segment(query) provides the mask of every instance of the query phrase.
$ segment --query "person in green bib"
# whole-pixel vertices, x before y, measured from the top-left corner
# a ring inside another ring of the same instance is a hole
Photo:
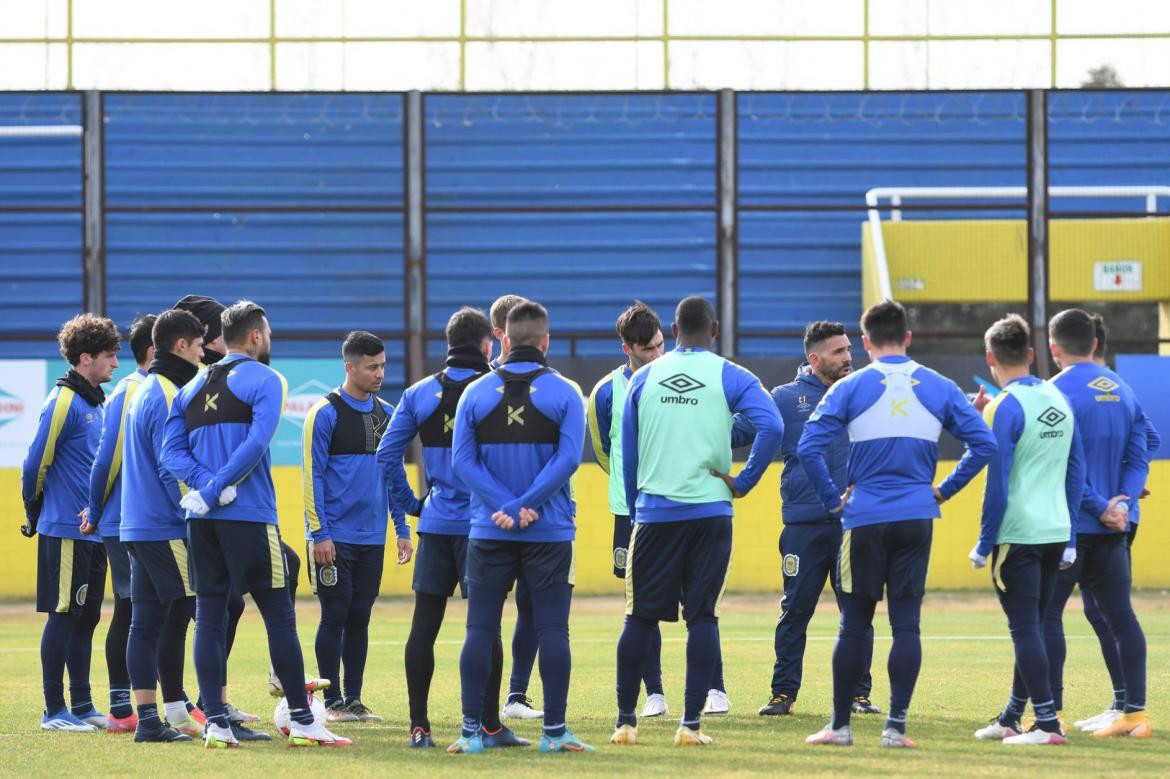
[[[677,621],[680,602],[688,632],[684,713],[675,737],[676,746],[709,745],[713,740],[701,731],[701,717],[719,654],[718,609],[731,559],[733,498],[741,497],[755,486],[779,447],[783,424],[774,403],[755,375],[711,351],[719,329],[711,303],[700,297],[688,297],[678,304],[672,329],[677,348],[632,373],[622,410],[621,454],[626,503],[633,525],[626,565],[626,620],[617,648],[617,720],[611,742],[630,745],[637,741],[636,705],[644,670],[660,621]],[[757,431],[748,460],[740,474],[731,478],[733,415],[741,412]]]
[[[1086,478],[1080,437],[1070,405],[1058,387],[1028,374],[1034,357],[1028,325],[1021,316],[1010,315],[992,325],[985,334],[987,362],[1002,391],[982,412],[996,439],[997,449],[988,466],[979,540],[969,556],[977,569],[991,561],[993,584],[1008,621],[1015,652],[1015,669],[1011,695],[1003,712],[974,734],[977,739],[1002,741],[1010,745],[1057,745],[1065,743],[1049,679],[1049,663],[1041,629],[1043,613],[1053,594],[1059,570],[1075,562],[1076,551],[1071,522],[1081,502]],[[1019,722],[1030,697],[1035,714],[1036,726],[1026,733]]]

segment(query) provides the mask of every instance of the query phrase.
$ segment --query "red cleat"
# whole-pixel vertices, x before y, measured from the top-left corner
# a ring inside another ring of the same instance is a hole
[[[107,730],[110,733],[135,733],[138,721],[136,713],[132,712],[127,718],[117,718],[111,714],[108,719],[109,724]]]

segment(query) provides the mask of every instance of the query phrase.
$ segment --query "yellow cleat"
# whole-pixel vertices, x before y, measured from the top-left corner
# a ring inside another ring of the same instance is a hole
[[[634,745],[637,741],[637,727],[629,724],[624,724],[616,728],[610,739],[611,743],[618,745]]]
[[[1125,713],[1121,718],[1109,725],[1093,732],[1093,737],[1122,737],[1149,738],[1152,734],[1152,729],[1145,711]]]
[[[685,726],[680,726],[676,732],[674,742],[676,746],[707,746],[713,744],[713,738],[705,734],[700,730],[695,730]]]

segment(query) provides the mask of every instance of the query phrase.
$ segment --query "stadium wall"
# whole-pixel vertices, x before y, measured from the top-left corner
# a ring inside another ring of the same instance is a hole
[[[780,464],[772,464],[757,488],[743,500],[738,501],[729,591],[780,594],[778,539],[780,529],[778,491]],[[612,518],[607,505],[606,475],[594,465],[586,462],[578,472],[576,486],[579,513],[576,557],[577,591],[584,594],[619,593],[622,585],[613,575],[611,558]],[[976,540],[983,483],[982,473],[969,487],[943,507],[943,518],[936,523],[928,585],[937,589],[989,588],[988,571],[973,571],[966,555]],[[1134,550],[1134,585],[1143,588],[1170,588],[1170,571],[1159,557],[1170,545],[1170,525],[1163,520],[1170,512],[1170,460],[1153,461],[1148,485],[1151,493],[1142,506],[1143,521]],[[18,529],[23,512],[20,502],[20,475],[18,469],[0,469],[0,516],[7,518],[0,536],[0,567],[6,573],[0,580],[0,599],[31,599],[35,594],[36,543],[20,536]],[[300,467],[282,466],[274,468],[282,535],[303,554],[304,550]],[[381,591],[384,596],[407,595],[410,591],[412,565],[400,567],[387,562]],[[955,466],[953,462],[940,462],[939,478]],[[408,466],[412,481],[418,475],[413,466]]]

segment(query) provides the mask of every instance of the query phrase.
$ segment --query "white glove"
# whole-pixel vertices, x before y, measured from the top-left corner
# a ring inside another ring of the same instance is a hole
[[[180,506],[194,516],[202,516],[208,513],[209,508],[198,490],[190,490],[183,497],[180,502]]]
[[[975,546],[970,552],[968,556],[972,563],[974,569],[980,569],[986,566],[988,559],[987,557],[978,553],[978,546]]]
[[[236,497],[237,491],[234,485],[229,485],[221,492],[218,500],[219,506],[225,506],[233,502]]]
[[[1059,567],[1060,570],[1066,570],[1072,566],[1076,561],[1077,555],[1075,547],[1066,547],[1063,552],[1061,561]]]

